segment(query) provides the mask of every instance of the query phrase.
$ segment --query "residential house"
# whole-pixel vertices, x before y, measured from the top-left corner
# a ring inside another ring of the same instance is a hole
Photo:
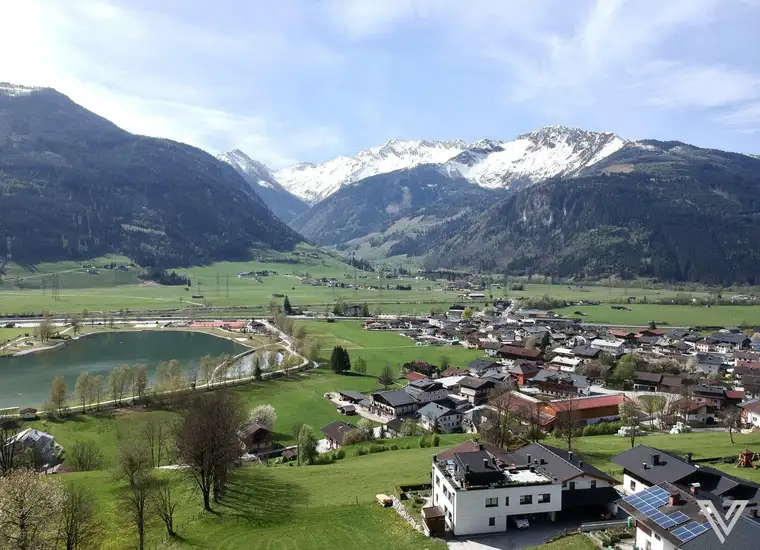
[[[408,371],[404,376],[405,379],[411,382],[414,381],[425,380],[429,378],[425,374],[413,371]]]
[[[24,408],[19,411],[19,418],[22,420],[36,420],[38,412],[36,408]]]
[[[760,400],[755,399],[747,402],[741,403],[738,406],[742,412],[742,419],[749,425],[760,428]]]
[[[661,383],[663,375],[659,373],[655,373],[636,371],[633,375],[633,387],[634,391],[656,392]]]
[[[580,358],[560,356],[555,356],[546,366],[546,368],[568,372],[575,372],[582,362]]]
[[[599,338],[591,341],[591,346],[611,355],[616,358],[622,356],[625,352],[625,343],[621,340],[612,340]]]
[[[469,375],[470,371],[465,369],[460,369],[454,366],[450,366],[441,373],[441,377],[464,376]]]
[[[498,342],[485,341],[481,343],[481,348],[484,352],[486,356],[491,357],[496,357],[498,350],[502,345]]]
[[[48,433],[32,428],[28,428],[19,432],[8,439],[6,445],[13,445],[18,449],[32,453],[34,464],[37,469],[46,469],[51,468],[57,465],[62,461],[63,447],[57,443],[54,436]]]
[[[420,423],[423,428],[430,431],[438,433],[449,433],[461,429],[463,413],[437,403],[428,403],[419,409]]]
[[[432,506],[438,507],[437,514],[445,517],[446,529],[457,536],[503,532],[515,527],[510,522],[511,517],[532,514],[545,514],[553,519],[562,506],[562,483],[542,466],[514,466],[503,460],[503,450],[491,448],[491,453],[483,444],[472,450],[473,443],[467,442],[446,453],[432,456],[432,481],[433,489]]]
[[[448,390],[438,381],[425,379],[411,381],[403,390],[415,398],[420,405],[445,398],[448,394]]]
[[[684,383],[684,379],[680,376],[671,375],[663,374],[659,385],[656,391],[676,394],[680,392]]]
[[[390,437],[398,437],[402,435],[402,430],[403,420],[399,418],[393,418],[385,424],[385,428]]]
[[[348,390],[346,391],[339,391],[337,392],[341,400],[342,400],[355,405],[359,404],[367,399],[365,395],[359,392],[355,391]]]
[[[591,387],[588,378],[582,375],[570,373],[558,372],[544,369],[538,372],[528,383],[529,386],[538,388],[541,392],[549,395],[566,396],[588,395]]]
[[[516,361],[511,367],[507,369],[507,373],[512,377],[519,386],[523,386],[541,370],[541,368],[537,363],[528,361]]]
[[[357,427],[352,424],[338,420],[337,420],[325,426],[321,430],[327,441],[330,449],[334,449],[343,445],[343,440],[346,434],[357,429]]]
[[[373,413],[382,416],[396,417],[411,414],[418,410],[419,404],[414,396],[407,392],[402,390],[374,391],[370,396],[369,410]]]
[[[712,405],[718,409],[723,409],[725,404],[725,387],[718,385],[714,385],[698,384],[691,387],[691,394],[693,398],[698,399]]]
[[[470,373],[474,376],[480,376],[484,372],[493,369],[501,367],[501,365],[499,362],[492,359],[482,358],[476,358],[468,364],[468,368]]]
[[[716,415],[716,406],[699,399],[681,398],[673,402],[673,408],[677,413],[680,419],[685,422],[694,422],[706,424],[711,424],[715,423]]]
[[[602,351],[601,349],[587,345],[580,345],[572,348],[572,352],[574,356],[578,357],[585,360],[590,359],[598,359]]]
[[[348,416],[357,414],[357,409],[356,405],[350,404],[345,404],[337,407],[338,412],[339,412],[343,415]]]
[[[579,425],[587,425],[619,420],[619,407],[626,399],[625,394],[587,396],[562,400],[557,400],[546,403],[547,407],[557,419],[570,416],[573,422]]]
[[[488,392],[496,386],[495,382],[491,380],[481,379],[470,377],[463,377],[458,383],[460,395],[464,397],[473,405],[478,405],[484,403],[488,397]]]
[[[240,433],[241,438],[248,452],[256,452],[270,447],[272,435],[271,429],[254,421],[250,421],[241,428]]]
[[[539,360],[543,359],[543,353],[540,349],[536,348],[531,349],[508,345],[504,345],[499,348],[497,355],[505,359]]]
[[[729,533],[721,541],[711,527],[696,500],[707,498],[695,487],[696,494],[667,482],[662,482],[645,490],[617,501],[618,507],[635,519],[636,532],[635,547],[644,550],[711,550],[725,547],[734,550],[753,550],[757,548],[760,537],[760,523],[746,515],[738,517]],[[712,509],[723,515],[725,507],[719,498],[712,501]]]
[[[610,460],[623,467],[624,481],[624,488],[627,494],[637,493],[664,482],[672,484],[682,490],[696,491],[707,499],[740,499],[749,501],[749,510],[756,509],[760,498],[760,485],[728,474],[709,466],[693,464],[689,454],[683,459],[667,452],[644,445],[639,445],[615,456]]]
[[[703,374],[717,374],[725,363],[725,357],[711,354],[702,353],[698,353],[696,357],[697,359],[697,365],[696,367],[699,372]]]

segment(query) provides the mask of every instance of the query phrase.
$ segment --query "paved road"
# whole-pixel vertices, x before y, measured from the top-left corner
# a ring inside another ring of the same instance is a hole
[[[577,523],[571,524],[559,522],[537,525],[532,525],[526,529],[518,529],[514,528],[502,533],[491,535],[482,535],[470,537],[462,537],[448,542],[449,550],[518,550],[524,548],[542,545],[547,538],[568,529],[578,527]]]

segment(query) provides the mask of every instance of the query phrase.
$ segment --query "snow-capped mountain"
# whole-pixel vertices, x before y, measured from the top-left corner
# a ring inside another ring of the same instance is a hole
[[[382,146],[361,151],[353,157],[339,157],[322,164],[303,163],[274,172],[275,179],[290,192],[312,204],[319,202],[345,185],[354,183],[370,176],[430,163],[440,165],[443,172],[453,176],[461,176],[478,185],[489,188],[509,188],[516,184],[533,183],[557,176],[572,176],[620,149],[629,142],[612,133],[603,133],[559,126],[550,126],[522,135],[511,141],[480,140],[468,145],[461,141],[410,141],[392,140]]]
[[[295,195],[312,204],[318,202],[344,186],[374,175],[381,174],[429,163],[441,164],[446,162],[468,149],[464,141],[391,140],[382,146],[363,150],[352,157],[338,157],[322,164],[302,163],[289,168],[281,169],[274,173],[276,180],[286,189]]]
[[[43,88],[37,87],[33,87],[13,84],[6,82],[0,82],[0,95],[8,96],[12,96],[27,95],[35,91],[41,90]]]
[[[252,159],[239,149],[217,155],[218,159],[231,165],[240,174],[274,214],[284,221],[288,222],[305,211],[308,207],[305,203],[282,187],[277,181],[268,167],[262,163]]]
[[[576,175],[585,168],[603,159],[622,148],[627,142],[615,134],[594,132],[560,126],[551,126],[518,136],[515,140],[507,142],[483,140],[474,143],[464,152],[446,164],[448,170],[459,174],[474,183],[487,188],[507,188],[520,183],[535,183],[552,177]]]

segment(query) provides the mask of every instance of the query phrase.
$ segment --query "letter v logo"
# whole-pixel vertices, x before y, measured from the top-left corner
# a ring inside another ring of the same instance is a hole
[[[730,534],[747,505],[749,501],[743,500],[735,500],[731,505],[726,515],[725,520],[709,500],[698,500],[696,501],[709,523],[721,543],[725,543],[725,538]]]

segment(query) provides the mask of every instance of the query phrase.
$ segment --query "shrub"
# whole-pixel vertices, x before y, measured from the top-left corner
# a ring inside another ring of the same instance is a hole
[[[391,452],[392,451],[394,451],[398,450],[398,446],[396,444],[392,444],[390,447]]]
[[[440,438],[437,434],[433,436],[432,443],[434,447],[438,447],[440,443]]]
[[[330,456],[331,461],[336,461],[337,459],[337,455],[336,453],[332,453]]]
[[[405,447],[406,451],[407,450],[411,449],[411,444],[407,444]]]
[[[344,459],[346,454],[344,448],[343,450],[342,448],[337,451],[336,456],[338,460]]]
[[[388,450],[387,446],[376,444],[372,444],[369,448],[369,453],[373,454],[383,452]]]
[[[426,436],[422,436],[419,440],[419,447],[421,448],[425,448],[429,446],[429,442]]]
[[[356,451],[356,456],[362,456],[368,454],[368,451],[363,447],[359,447]]]
[[[361,430],[358,429],[347,432],[344,436],[343,443],[345,445],[351,445],[355,444],[360,443],[366,440],[366,433]]]

